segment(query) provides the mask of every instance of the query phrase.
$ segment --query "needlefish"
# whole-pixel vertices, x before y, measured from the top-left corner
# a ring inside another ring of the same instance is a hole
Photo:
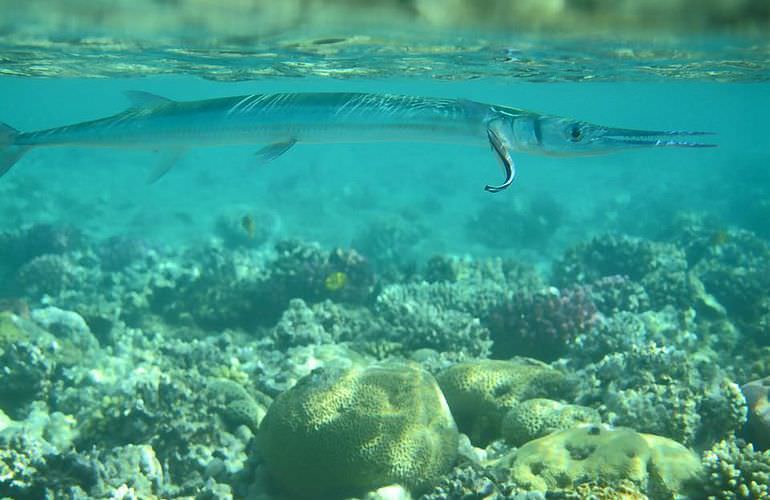
[[[696,131],[642,130],[610,127],[568,118],[468,100],[368,93],[290,93],[254,94],[194,101],[178,101],[141,91],[126,92],[132,104],[123,112],[104,118],[32,132],[21,132],[0,122],[0,176],[4,175],[29,149],[45,147],[137,147],[160,151],[162,158],[147,180],[152,183],[167,173],[187,148],[208,145],[256,144],[266,145],[255,154],[259,162],[267,162],[280,156],[300,143],[407,142],[443,142],[488,145],[498,158],[504,173],[502,183],[484,186],[486,191],[499,192],[510,186],[516,175],[514,156],[518,152],[551,155],[587,155],[632,149],[669,147],[698,148],[715,146],[685,139],[689,136],[702,136],[710,133]]]

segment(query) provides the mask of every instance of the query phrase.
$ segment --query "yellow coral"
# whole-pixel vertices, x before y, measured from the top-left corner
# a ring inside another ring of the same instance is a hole
[[[520,401],[540,397],[560,398],[569,396],[571,387],[564,374],[542,362],[527,358],[515,358],[508,361],[496,360],[482,360],[458,364],[447,369],[438,376],[438,381],[461,431],[468,434],[474,444],[482,446],[499,437],[502,417]]]
[[[519,446],[531,440],[556,431],[574,427],[582,423],[601,423],[601,418],[597,411],[591,408],[558,402],[553,400],[541,398],[535,398],[520,403],[507,412],[501,421],[501,436],[509,443],[515,446]]]
[[[260,451],[271,474],[290,495],[301,498],[332,498],[360,495],[370,490],[396,483],[418,492],[427,488],[452,466],[457,455],[458,435],[454,420],[434,379],[429,373],[412,364],[386,364],[340,370],[318,370],[300,380],[295,386],[276,398],[262,422],[257,436]]]
[[[523,487],[541,491],[550,491],[569,488],[586,481],[598,481],[611,484],[626,480],[638,485],[644,492],[669,495],[682,492],[687,485],[700,474],[700,463],[697,455],[678,443],[667,438],[637,433],[631,429],[589,424],[558,432],[529,442],[509,456],[511,478]]]

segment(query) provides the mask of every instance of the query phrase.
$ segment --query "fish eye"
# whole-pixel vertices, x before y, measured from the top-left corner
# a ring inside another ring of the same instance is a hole
[[[575,142],[579,142],[582,138],[583,132],[581,127],[577,124],[573,124],[569,129],[569,136],[571,141]]]

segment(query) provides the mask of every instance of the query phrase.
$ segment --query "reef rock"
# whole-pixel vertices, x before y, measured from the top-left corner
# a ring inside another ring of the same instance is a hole
[[[429,373],[411,364],[391,363],[352,368],[345,370],[317,370],[300,380],[295,386],[276,398],[262,421],[257,438],[258,447],[271,475],[290,496],[300,498],[339,498],[362,494],[375,489],[397,483],[414,492],[425,491],[453,466],[457,456],[458,442],[457,428],[439,387]]]

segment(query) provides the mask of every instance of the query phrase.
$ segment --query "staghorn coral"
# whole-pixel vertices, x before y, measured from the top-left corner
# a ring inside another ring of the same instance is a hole
[[[572,392],[572,385],[563,373],[539,361],[527,358],[515,358],[509,361],[482,360],[457,364],[440,373],[437,379],[461,431],[468,435],[475,445],[485,445],[491,441],[500,437],[500,426],[504,415],[521,401],[538,397],[559,398],[570,396]]]
[[[753,445],[728,440],[724,440],[717,443],[710,449],[704,452],[702,460],[705,472],[703,480],[700,487],[699,498],[707,498],[712,500],[758,499],[770,497],[770,451],[761,452],[754,450]]]
[[[531,294],[517,293],[510,299],[503,302],[491,311],[485,321],[490,330],[493,343],[492,355],[497,358],[506,358],[516,355],[532,357],[546,361],[553,361],[566,352],[568,346],[576,336],[589,330],[597,319],[597,311],[586,290],[582,286],[560,290],[551,288]]]
[[[451,468],[457,456],[458,434],[453,418],[433,377],[416,366],[393,363],[346,370],[317,370],[301,380],[291,389],[276,398],[262,422],[258,436],[258,448],[271,474],[288,494],[301,498],[333,498],[358,494],[397,482],[415,492],[423,491],[437,481],[440,476]],[[302,474],[302,481],[296,481],[297,474]]]

